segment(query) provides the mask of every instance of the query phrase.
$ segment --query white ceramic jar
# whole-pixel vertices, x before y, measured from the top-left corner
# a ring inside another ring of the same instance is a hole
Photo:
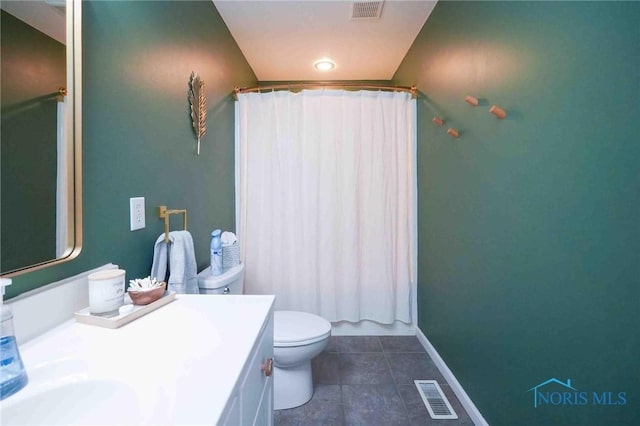
[[[90,313],[93,315],[106,316],[114,316],[118,314],[120,308],[124,302],[125,270],[116,269],[106,270],[96,272],[88,276],[89,290],[89,301]]]

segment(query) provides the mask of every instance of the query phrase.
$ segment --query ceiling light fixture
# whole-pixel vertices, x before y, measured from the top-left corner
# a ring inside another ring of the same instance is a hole
[[[320,71],[329,71],[335,68],[335,63],[332,61],[328,59],[322,59],[315,62],[314,65],[315,68]]]

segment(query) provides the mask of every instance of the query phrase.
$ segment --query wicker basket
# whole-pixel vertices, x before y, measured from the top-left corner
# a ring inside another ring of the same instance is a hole
[[[228,245],[222,245],[222,259],[223,257],[222,268],[224,269],[228,269],[238,265],[240,263],[239,254],[239,245],[236,243]]]

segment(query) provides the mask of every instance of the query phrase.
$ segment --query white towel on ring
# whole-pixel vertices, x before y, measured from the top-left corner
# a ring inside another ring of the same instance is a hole
[[[197,267],[192,235],[187,231],[173,231],[169,233],[169,243],[165,242],[165,234],[161,234],[155,243],[153,261],[151,272],[151,276],[159,280],[165,280],[167,273],[167,266],[169,267],[168,290],[181,294],[198,294],[199,292],[197,281]]]

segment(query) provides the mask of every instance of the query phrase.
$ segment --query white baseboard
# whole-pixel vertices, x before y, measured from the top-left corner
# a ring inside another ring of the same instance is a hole
[[[343,321],[332,323],[332,336],[352,336],[367,335],[371,336],[400,335],[410,335],[412,336],[416,334],[416,328],[414,324],[408,324],[398,321],[392,324],[381,324],[373,321],[363,320],[357,323],[354,323]]]
[[[435,364],[440,372],[444,377],[452,390],[475,425],[480,426],[488,426],[488,424],[472,401],[462,387],[444,361],[440,356],[433,345],[429,341],[423,332],[418,328],[416,328],[416,336]]]

